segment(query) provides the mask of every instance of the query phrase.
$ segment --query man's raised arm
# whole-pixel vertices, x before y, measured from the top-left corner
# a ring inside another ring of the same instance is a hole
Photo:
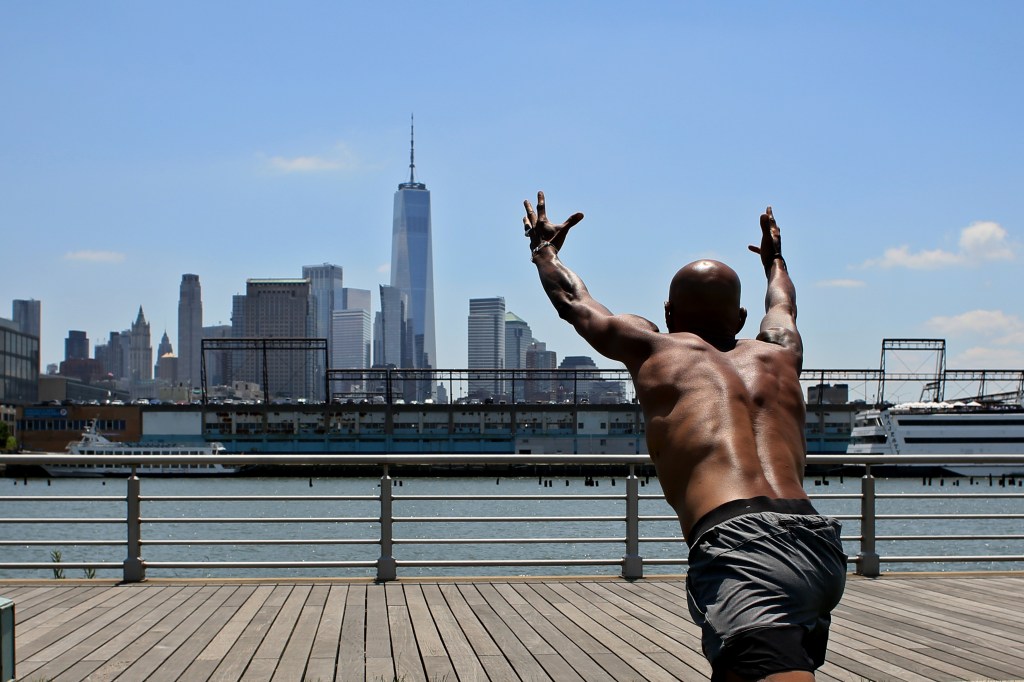
[[[560,261],[558,254],[569,230],[583,219],[583,213],[575,213],[562,224],[552,224],[547,220],[544,192],[538,192],[536,213],[528,200],[524,202],[527,216],[523,218],[525,234],[530,240],[532,261],[537,265],[539,276],[544,289],[560,317],[573,325],[577,332],[596,350],[607,357],[624,362],[628,367],[643,354],[647,345],[638,338],[642,333],[656,332],[657,328],[654,324],[633,315],[614,315],[603,305],[594,299],[581,279]]]
[[[803,350],[801,338],[796,326],[797,309],[795,288],[789,275],[787,266],[781,252],[781,236],[770,206],[760,218],[760,224],[762,235],[760,246],[749,246],[750,250],[760,255],[768,281],[765,302],[766,313],[761,324],[757,339],[783,346],[795,352],[802,359]]]

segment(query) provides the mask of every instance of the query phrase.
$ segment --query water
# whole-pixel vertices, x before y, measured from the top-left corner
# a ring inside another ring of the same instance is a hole
[[[374,500],[327,500],[234,501],[223,498],[240,495],[378,495],[377,478],[142,478],[142,496],[195,495],[210,498],[200,501],[142,501],[142,518],[161,520],[143,523],[144,555],[146,561],[376,561],[380,552],[378,544],[321,544],[311,540],[377,540],[379,503]],[[619,562],[624,552],[623,542],[587,542],[594,538],[621,538],[625,533],[622,521],[505,522],[503,517],[625,515],[625,500],[548,499],[534,500],[401,500],[402,495],[623,495],[625,480],[600,477],[592,487],[581,477],[531,478],[415,478],[395,479],[394,517],[488,516],[500,520],[480,522],[396,522],[394,556],[399,561],[439,559],[603,559]],[[0,545],[0,562],[52,562],[51,551],[60,550],[62,562],[121,562],[124,558],[124,522],[111,523],[0,524],[0,540],[53,540],[52,545]],[[0,518],[123,519],[125,501],[22,501],[15,499],[33,496],[124,496],[123,479],[0,479]],[[650,478],[640,492],[658,498],[641,500],[640,515],[672,518],[641,521],[641,537],[668,539],[640,544],[643,558],[671,560],[669,565],[645,566],[645,575],[681,573],[686,548],[673,513],[663,499],[656,479]],[[893,540],[877,542],[880,556],[957,555],[1024,555],[1024,539],[971,539],[967,540]],[[878,536],[1020,534],[1020,519],[960,519],[952,520],[878,520]],[[879,501],[878,514],[907,513],[1024,513],[1024,498],[990,499],[904,499]],[[373,577],[376,569],[366,567],[179,569],[149,567],[148,577]],[[399,577],[470,575],[619,575],[618,566],[568,566],[560,564],[535,567],[398,567]],[[930,485],[920,479],[877,479],[877,493],[1004,493],[1024,491],[957,478]],[[813,495],[826,494],[814,503],[823,514],[858,515],[860,500],[826,497],[860,491],[860,479],[806,479],[805,488]],[[1021,568],[1020,563],[988,562],[980,563],[883,563],[884,570],[995,570]],[[560,538],[563,542],[515,544],[404,544],[400,539],[507,538]],[[52,578],[53,571],[0,569],[0,578]],[[269,538],[307,541],[285,546],[238,543]],[[116,541],[112,546],[64,545],[71,539]],[[858,520],[844,520],[844,536],[860,535]],[[184,522],[177,519],[246,518],[244,522]],[[96,578],[121,578],[119,569],[97,569]],[[84,578],[84,569],[64,568],[65,578]],[[848,538],[845,549],[853,556],[860,549],[856,540]],[[191,544],[202,539],[229,540],[232,544]],[[251,520],[294,517],[300,522]],[[157,544],[168,540],[187,541],[185,545]],[[370,521],[340,521],[345,517],[360,517]]]

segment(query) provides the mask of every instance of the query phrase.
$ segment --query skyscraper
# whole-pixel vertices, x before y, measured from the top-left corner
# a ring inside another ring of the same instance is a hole
[[[380,284],[380,309],[375,318],[373,338],[373,366],[385,367],[389,365],[399,368],[411,367],[410,323],[408,319],[409,302],[408,297],[400,288]]]
[[[548,370],[533,376],[526,382],[525,391],[525,396],[528,401],[537,402],[551,402],[557,399],[557,384],[556,375],[549,370],[556,370],[557,364],[557,353],[547,350],[544,342],[534,341],[526,351],[526,368],[533,370]]]
[[[310,281],[311,297],[311,323],[310,336],[316,338],[325,338],[327,342],[327,363],[333,356],[332,314],[341,307],[343,275],[342,266],[325,263],[321,265],[302,266],[302,277]],[[321,393],[327,367],[322,366],[324,359],[318,354],[314,361],[314,385],[317,389],[317,398],[322,399]]]
[[[244,338],[307,338],[312,324],[310,286],[308,279],[248,279],[244,302]],[[313,371],[312,352],[297,350],[267,352],[267,379],[269,386],[262,387],[273,396],[293,398],[311,398],[313,390]],[[246,353],[244,380],[262,385],[261,367],[262,360],[253,353]]]
[[[70,330],[65,341],[65,361],[71,360],[88,359],[90,355],[89,348],[89,340],[86,332],[78,330]]]
[[[525,369],[527,352],[533,342],[532,331],[526,321],[511,312],[506,312],[505,321],[505,348],[504,365],[506,369]],[[511,386],[507,387],[515,400],[525,399],[525,381],[521,378],[517,378]]]
[[[154,367],[151,340],[150,324],[146,321],[141,304],[136,321],[131,325],[130,338],[129,376],[132,381],[151,381],[153,377],[153,371]]]
[[[430,194],[425,185],[415,180],[414,139],[411,134],[409,181],[399,184],[394,199],[391,270],[391,285],[404,293],[408,299],[408,315],[412,348],[411,367],[420,368],[437,367],[434,316],[434,305],[432,263]]]
[[[19,328],[22,333],[39,338],[41,329],[41,302],[33,299],[23,300],[15,299],[12,303],[12,318],[14,322]]]
[[[174,354],[173,348],[166,330],[165,331],[157,348],[156,378],[168,383],[172,383],[176,381],[176,377],[180,374],[180,364],[178,359]]]
[[[470,299],[469,304],[468,329],[468,369],[503,369],[505,365],[505,326],[506,318],[505,301],[503,297]],[[468,388],[470,398],[483,399],[495,397],[504,393],[503,381],[492,372],[476,374],[471,372]]]
[[[200,383],[201,365],[201,347],[203,323],[201,288],[198,275],[192,274],[183,274],[180,288],[178,310],[178,356],[176,381],[198,387]]]

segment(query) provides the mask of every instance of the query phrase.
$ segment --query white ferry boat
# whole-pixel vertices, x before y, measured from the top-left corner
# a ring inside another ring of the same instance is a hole
[[[186,462],[187,458],[202,455],[217,455],[226,453],[226,448],[220,443],[173,444],[157,443],[128,443],[111,441],[97,432],[96,423],[91,422],[87,431],[83,433],[81,440],[69,443],[66,450],[69,455],[103,455],[138,456],[138,463],[135,469],[137,474],[175,476],[220,475],[237,473],[242,467],[224,465],[216,462]],[[61,464],[43,466],[49,475],[56,477],[122,476],[131,474],[132,468],[131,464]],[[182,456],[182,461],[173,464],[145,462],[147,458],[158,455]]]
[[[973,402],[907,403],[883,409],[871,409],[856,414],[847,454],[924,455],[1013,455],[1024,454],[1024,407],[1020,402],[1007,404],[984,404]],[[945,464],[941,467],[960,476],[1024,476],[1024,464],[980,464]]]

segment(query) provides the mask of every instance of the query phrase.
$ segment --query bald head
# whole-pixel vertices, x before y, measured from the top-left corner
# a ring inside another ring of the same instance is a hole
[[[734,339],[746,319],[746,311],[740,307],[740,281],[736,272],[726,264],[713,260],[699,260],[686,265],[675,274],[670,285],[668,300],[665,305],[667,326],[670,332],[684,331],[694,333],[711,342],[727,339]]]

